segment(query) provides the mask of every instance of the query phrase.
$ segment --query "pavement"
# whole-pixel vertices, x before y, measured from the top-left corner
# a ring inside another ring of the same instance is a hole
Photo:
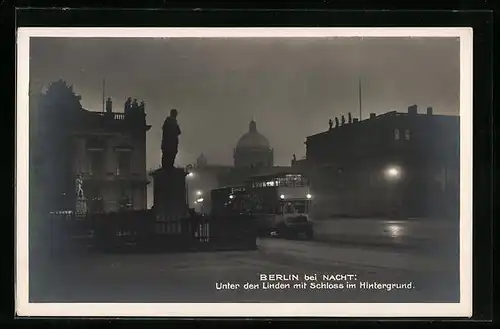
[[[337,246],[319,241],[298,241],[267,238],[258,240],[258,250],[252,251],[145,254],[83,254],[60,261],[45,261],[34,259],[30,262],[30,301],[35,302],[230,302],[411,302],[456,302],[459,294],[457,262],[452,258],[436,254],[409,253],[403,249],[379,250],[370,246]],[[319,284],[322,274],[333,274],[348,273],[355,275],[355,279],[337,282],[344,284],[344,288],[306,289],[291,288],[263,290],[259,274],[297,274],[302,280],[303,276],[317,274]],[[361,281],[387,283],[412,283],[411,289],[391,290],[361,290],[357,286]],[[240,289],[217,290],[216,283],[226,283],[241,284]],[[245,283],[259,284],[259,289],[247,290],[242,288]],[[348,283],[357,285],[355,289],[344,289]]]
[[[340,245],[379,248],[405,250],[409,253],[439,253],[446,257],[452,257],[458,251],[459,221],[441,218],[412,219],[402,220],[391,220],[383,218],[338,218],[318,221],[314,222],[315,240],[336,245]]]

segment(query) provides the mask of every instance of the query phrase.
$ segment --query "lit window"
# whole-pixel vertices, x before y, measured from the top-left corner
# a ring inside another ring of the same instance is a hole
[[[407,129],[405,131],[405,140],[410,140],[410,131],[411,130]]]
[[[394,138],[395,140],[399,140],[400,138],[400,132],[398,128],[394,129]]]

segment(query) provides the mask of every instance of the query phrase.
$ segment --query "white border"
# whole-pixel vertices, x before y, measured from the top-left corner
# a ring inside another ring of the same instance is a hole
[[[103,316],[107,317],[128,316],[161,316],[204,317],[214,316],[223,317],[281,317],[285,316],[312,317],[318,316],[327,317],[472,317],[472,34],[472,28],[19,28],[17,44],[17,138],[16,213],[17,217],[16,234],[17,239],[16,254],[16,312],[18,316]],[[252,37],[361,37],[460,37],[460,169],[460,215],[460,303],[384,304],[308,303],[213,303],[123,304],[28,303],[28,159],[29,71],[29,37],[98,37],[113,38],[120,37],[135,38],[154,37],[159,38],[216,37],[233,38]]]

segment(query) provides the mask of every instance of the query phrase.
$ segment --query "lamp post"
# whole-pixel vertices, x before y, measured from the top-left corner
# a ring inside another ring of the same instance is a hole
[[[188,206],[188,208],[190,208],[189,193],[189,179],[191,179],[194,177],[194,173],[192,171],[193,166],[192,165],[188,165],[187,167],[186,165],[186,173],[187,171],[186,178],[186,202]]]
[[[401,179],[402,171],[400,167],[398,166],[391,165],[386,168],[384,172],[386,178],[389,184],[389,195],[390,213],[391,217],[393,215],[395,210],[394,193],[394,184],[395,184]]]
[[[203,209],[204,211],[203,206],[204,198],[200,197],[201,198],[196,199],[195,203],[198,204],[200,204],[200,213],[204,214],[203,213]]]

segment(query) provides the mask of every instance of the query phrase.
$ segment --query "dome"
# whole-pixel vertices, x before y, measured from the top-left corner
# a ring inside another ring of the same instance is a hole
[[[249,131],[242,136],[239,140],[236,147],[238,149],[270,149],[270,144],[266,137],[262,135],[257,131],[256,123],[253,119],[249,125]]]

